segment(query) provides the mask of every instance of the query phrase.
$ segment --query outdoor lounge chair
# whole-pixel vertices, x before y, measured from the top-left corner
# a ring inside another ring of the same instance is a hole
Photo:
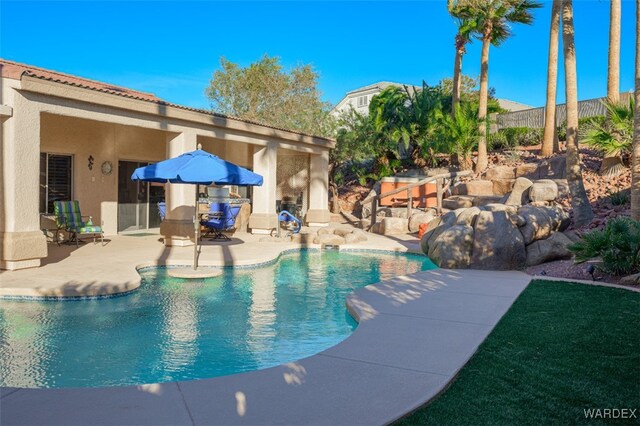
[[[54,201],[54,210],[57,226],[56,239],[59,245],[59,240],[58,235],[60,230],[68,231],[69,237],[68,242],[75,241],[77,246],[79,246],[79,235],[93,235],[94,245],[96,241],[96,236],[100,236],[102,245],[104,245],[104,234],[101,226],[92,224],[92,216],[82,216],[78,201],[73,201]],[[85,222],[84,218],[89,218]]]
[[[236,218],[240,210],[240,206],[232,206],[226,203],[211,203],[210,209],[207,219],[200,222],[203,226],[207,228],[207,232],[200,237],[203,238],[208,237],[212,239],[217,239],[230,240],[230,238],[222,232],[231,230],[235,228],[235,224]]]

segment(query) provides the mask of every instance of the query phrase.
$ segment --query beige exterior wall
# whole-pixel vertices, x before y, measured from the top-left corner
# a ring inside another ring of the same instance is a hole
[[[72,184],[73,198],[81,201],[81,207],[83,214],[92,216],[94,223],[102,225],[105,235],[113,235],[117,233],[118,169],[118,161],[140,161],[157,162],[166,158],[166,137],[164,132],[90,120],[86,120],[63,116],[43,114],[41,118],[41,135],[40,152],[73,155],[73,171]],[[113,165],[113,172],[107,176],[102,173],[101,166],[104,161],[110,161]],[[89,155],[94,158],[93,168],[89,170],[88,163]]]

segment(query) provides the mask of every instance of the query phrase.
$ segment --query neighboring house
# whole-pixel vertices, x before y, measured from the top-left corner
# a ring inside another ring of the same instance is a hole
[[[520,103],[506,99],[499,99],[501,98],[497,99],[498,102],[500,107],[508,112],[512,112],[530,109],[533,108],[532,106]]]
[[[18,269],[38,266],[48,253],[46,238],[41,224],[50,222],[54,200],[79,200],[83,214],[93,216],[94,224],[102,226],[106,236],[133,229],[140,230],[159,227],[166,245],[192,245],[194,236],[193,218],[194,192],[176,185],[159,185],[132,181],[130,177],[134,168],[195,150],[199,144],[205,150],[262,175],[265,183],[243,194],[252,201],[249,227],[253,233],[269,233],[277,226],[276,205],[286,199],[299,200],[308,225],[327,226],[330,219],[327,194],[329,150],[335,146],[334,140],[281,129],[249,121],[170,103],[150,94],[16,62],[0,59],[0,171],[0,269]],[[159,224],[156,203],[165,198],[166,191],[166,219]]]
[[[416,86],[390,82],[382,81],[353,90],[347,93],[345,97],[332,109],[331,113],[336,116],[352,108],[360,114],[367,115],[369,111],[369,104],[374,96],[378,94],[388,87],[394,86],[402,88],[406,86],[411,90],[415,90],[419,87]]]

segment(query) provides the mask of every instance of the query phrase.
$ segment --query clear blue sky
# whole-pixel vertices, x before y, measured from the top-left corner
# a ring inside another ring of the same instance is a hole
[[[348,90],[382,80],[419,84],[424,80],[431,85],[452,74],[455,24],[446,12],[445,1],[382,2],[298,1],[275,2],[151,1],[114,2],[48,1],[42,2],[0,0],[0,57],[154,93],[169,101],[194,107],[208,107],[209,103],[203,93],[212,73],[219,65],[220,55],[246,66],[265,53],[279,57],[287,67],[302,63],[311,63],[320,74],[320,86],[325,100],[336,104]],[[536,106],[544,105],[550,4],[547,0],[543,8],[535,11],[534,26],[513,26],[514,36],[498,48],[490,49],[489,85],[495,87],[497,96]],[[574,0],[580,100],[603,96],[606,90],[609,2],[605,0]],[[635,6],[634,0],[622,0],[621,92],[633,89],[634,60]],[[474,41],[464,59],[464,73],[475,76],[479,73],[480,42]],[[559,84],[559,102],[564,100],[564,85]]]

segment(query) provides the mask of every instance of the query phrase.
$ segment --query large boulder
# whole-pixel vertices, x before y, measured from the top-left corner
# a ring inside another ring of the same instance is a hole
[[[420,225],[424,223],[428,223],[435,218],[435,212],[432,210],[428,210],[423,212],[422,211],[418,211],[412,214],[409,220],[408,224],[409,232],[418,232]]]
[[[492,181],[498,179],[515,179],[516,175],[515,168],[510,166],[497,166],[486,171],[484,178]]]
[[[435,241],[429,247],[428,255],[430,259],[441,267],[453,269],[469,267],[470,257],[474,239],[473,238],[474,229],[470,226],[466,225],[454,225],[441,233]]]
[[[553,232],[549,238],[536,241],[526,247],[527,254],[526,261],[528,266],[532,266],[551,261],[562,259],[570,259],[572,255],[567,246],[573,242],[561,232]]]
[[[385,235],[393,235],[406,234],[408,231],[408,219],[392,217],[384,217],[380,222],[380,234]]]
[[[560,198],[564,198],[570,196],[570,192],[567,179],[552,179],[556,184],[558,188],[558,197]]]
[[[523,206],[518,210],[518,214],[524,218],[526,222],[524,226],[520,227],[520,231],[524,239],[525,244],[528,245],[535,241],[549,237],[554,229],[554,225],[550,216],[546,208],[532,206],[526,205],[528,206]]]
[[[474,226],[477,217],[481,211],[481,209],[477,207],[471,207],[461,211],[456,220],[455,225],[461,225]]]
[[[338,245],[345,244],[345,238],[338,235],[332,234],[318,234],[313,241],[314,244],[331,245]]]
[[[470,267],[477,269],[509,270],[522,268],[526,263],[526,254],[523,236],[507,211],[482,211],[477,218],[475,226],[474,239]]]
[[[502,196],[512,191],[513,187],[515,183],[515,179],[495,179],[491,182],[493,182],[493,191],[494,195]]]
[[[475,196],[477,197],[473,197],[473,206],[475,206],[479,207],[494,203],[498,203],[502,200],[503,196]]]
[[[571,225],[571,220],[569,214],[559,205],[548,207],[543,210],[548,214],[550,218],[552,223],[552,227],[553,231],[563,232]]]
[[[344,236],[346,245],[347,244],[354,244],[362,242],[367,241],[367,237],[365,232],[363,230],[359,229],[354,229],[349,233]]]
[[[421,249],[426,254],[428,253],[430,245],[434,243],[437,238],[447,229],[454,225],[462,209],[449,212],[440,217],[438,217],[429,222],[425,231],[421,239]]]
[[[452,195],[493,195],[493,183],[489,180],[475,180],[467,182],[456,185],[451,188]]]
[[[514,186],[510,195],[504,204],[509,205],[515,205],[517,206],[525,204],[529,201],[529,190],[533,183],[532,181],[524,177],[520,177],[515,180]]]
[[[515,170],[516,178],[523,177],[530,179],[539,179],[539,174],[538,165],[533,163],[528,163],[517,166]]]
[[[543,179],[537,181],[532,184],[529,190],[529,199],[533,202],[545,202],[557,200],[559,192],[558,189],[558,185],[553,180],[547,179]]]
[[[443,208],[450,210],[455,210],[461,208],[473,207],[474,197],[470,196],[460,195],[455,195],[447,198],[442,201]]]
[[[539,177],[542,179],[566,179],[566,156],[559,156],[557,157],[551,158],[541,163],[539,167]]]

